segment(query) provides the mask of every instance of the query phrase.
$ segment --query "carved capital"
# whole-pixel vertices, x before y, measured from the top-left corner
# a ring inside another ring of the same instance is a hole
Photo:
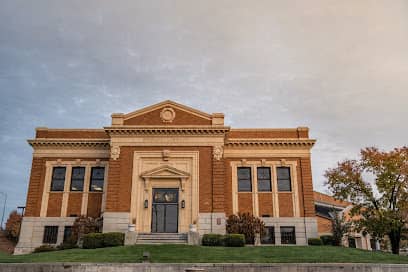
[[[120,147],[118,146],[113,146],[111,147],[111,151],[110,153],[111,157],[113,160],[117,160],[119,158],[120,154]]]
[[[223,156],[223,146],[214,146],[213,149],[213,158],[216,160],[220,160]]]

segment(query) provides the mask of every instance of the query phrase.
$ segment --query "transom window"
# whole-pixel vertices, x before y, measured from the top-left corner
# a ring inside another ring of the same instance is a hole
[[[275,244],[275,231],[273,226],[268,226],[264,228],[264,232],[261,238],[261,243],[264,244]]]
[[[251,168],[249,167],[238,167],[237,173],[238,177],[238,191],[241,192],[251,192],[252,190],[251,170]]]
[[[58,231],[58,226],[45,226],[44,228],[43,243],[48,244],[55,244],[57,243]]]
[[[263,192],[270,192],[271,190],[271,171],[270,167],[258,167],[257,170],[257,177],[258,187],[258,191]]]
[[[290,171],[290,167],[277,167],[277,177],[278,191],[283,192],[288,192],[292,191],[291,184],[291,178]]]
[[[89,191],[103,191],[104,179],[105,172],[105,168],[103,167],[92,167],[91,175],[90,186]]]
[[[295,227],[280,227],[281,235],[281,244],[296,244]]]
[[[64,191],[64,187],[65,179],[66,168],[64,167],[54,167],[53,169],[51,185],[51,191]]]
[[[84,184],[85,168],[86,167],[74,167],[72,168],[71,183],[71,191],[83,191]]]

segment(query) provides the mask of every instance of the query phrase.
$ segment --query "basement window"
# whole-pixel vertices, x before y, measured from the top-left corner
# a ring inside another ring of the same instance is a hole
[[[261,244],[275,244],[275,230],[273,226],[268,226],[264,228],[264,232],[261,238]]]
[[[280,228],[281,234],[281,244],[296,244],[295,227],[282,227]]]
[[[56,244],[57,242],[58,230],[58,226],[45,226],[44,228],[43,243],[46,244]]]
[[[66,226],[65,225],[64,230],[63,242],[70,242],[72,237],[71,238],[72,234],[72,226]]]

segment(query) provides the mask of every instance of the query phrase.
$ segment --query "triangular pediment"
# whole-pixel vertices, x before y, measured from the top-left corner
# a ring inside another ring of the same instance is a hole
[[[173,167],[167,165],[164,165],[159,167],[143,172],[140,176],[143,178],[187,178],[191,175],[190,174],[186,172]]]
[[[209,114],[187,106],[175,102],[167,99],[166,101],[131,112],[127,114],[112,114],[113,121],[112,124],[130,126],[200,126],[223,125],[223,114]]]

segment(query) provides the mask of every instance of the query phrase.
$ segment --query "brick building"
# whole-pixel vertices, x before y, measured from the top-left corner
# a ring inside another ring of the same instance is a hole
[[[358,218],[358,216],[353,217],[350,215],[350,211],[353,207],[353,203],[345,201],[336,200],[334,197],[318,192],[314,192],[314,197],[316,214],[318,229],[318,236],[327,235],[332,235],[332,219],[336,216],[343,216],[346,221],[350,222],[354,219]],[[379,242],[371,237],[371,235],[362,231],[356,231],[351,229],[350,233],[344,235],[342,243],[343,246],[357,248],[367,250],[379,250],[380,248]]]
[[[42,244],[60,244],[70,231],[70,227],[78,215],[85,215],[94,217],[103,216],[103,232],[118,231],[133,235],[138,243],[141,238],[155,239],[164,233],[171,233],[182,239],[195,225],[199,234],[210,233],[225,233],[226,217],[231,214],[248,212],[261,217],[266,224],[268,234],[262,238],[264,243],[305,245],[309,237],[317,237],[317,224],[313,196],[310,150],[316,141],[309,138],[308,128],[302,127],[290,129],[234,129],[224,125],[224,115],[220,113],[208,114],[171,101],[166,101],[126,114],[112,114],[112,125],[99,129],[59,129],[37,128],[35,139],[27,141],[34,149],[25,215],[16,253],[28,252]]]

